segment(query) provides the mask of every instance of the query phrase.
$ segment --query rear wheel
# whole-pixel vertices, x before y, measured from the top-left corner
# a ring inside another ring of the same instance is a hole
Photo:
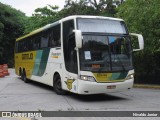
[[[29,82],[27,78],[26,77],[26,73],[24,68],[23,71],[21,75],[22,80],[26,83],[28,83]]]
[[[19,69],[19,74],[20,78],[22,74],[22,71],[20,67]]]
[[[67,92],[62,89],[61,80],[61,79],[59,75],[56,75],[54,79],[54,91],[57,92],[55,93],[59,95],[63,95]]]
[[[21,72],[21,79],[24,80],[24,75],[22,71]]]

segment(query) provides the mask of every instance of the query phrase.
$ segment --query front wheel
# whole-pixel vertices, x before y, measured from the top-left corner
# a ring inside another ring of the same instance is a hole
[[[62,89],[61,81],[61,78],[59,76],[55,76],[54,83],[54,91],[57,92],[55,93],[59,95],[63,95],[67,92]]]

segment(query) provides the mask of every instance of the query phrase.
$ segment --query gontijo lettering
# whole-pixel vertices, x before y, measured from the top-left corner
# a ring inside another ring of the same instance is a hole
[[[22,54],[22,60],[32,60],[33,58],[33,53],[24,53],[26,54]]]

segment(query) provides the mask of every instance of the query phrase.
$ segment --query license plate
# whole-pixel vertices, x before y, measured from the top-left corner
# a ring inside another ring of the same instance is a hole
[[[106,87],[108,88],[106,89],[115,89],[116,87],[116,85],[111,85]]]

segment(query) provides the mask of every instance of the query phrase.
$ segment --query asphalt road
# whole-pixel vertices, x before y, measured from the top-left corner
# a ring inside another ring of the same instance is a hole
[[[88,96],[72,94],[62,95],[58,95],[53,91],[51,87],[41,84],[35,82],[25,83],[14,74],[14,70],[10,68],[10,76],[8,76],[4,78],[0,78],[0,111],[160,111],[160,89],[148,89],[134,88],[128,91],[117,93],[104,94],[96,95],[86,95]],[[91,120],[88,117],[87,120]],[[124,120],[128,118],[123,118],[123,120]],[[46,119],[42,118],[40,118],[44,120]]]

